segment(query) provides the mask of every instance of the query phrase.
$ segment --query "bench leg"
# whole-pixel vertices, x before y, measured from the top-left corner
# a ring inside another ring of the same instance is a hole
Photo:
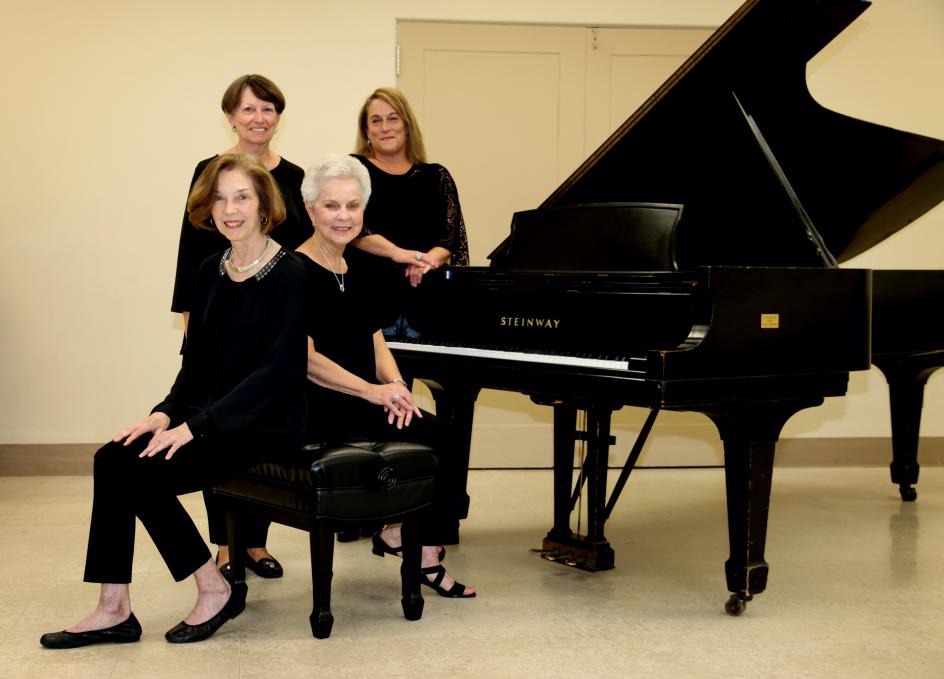
[[[310,620],[313,637],[324,639],[330,636],[333,623],[333,617],[330,610],[331,584],[333,572],[334,530],[330,523],[325,521],[317,521],[315,527],[309,532],[312,579],[313,607]]]
[[[424,605],[424,601],[420,591],[421,544],[418,528],[413,520],[403,522],[401,531],[403,550],[403,561],[401,565],[401,581],[402,595],[401,602],[405,618],[409,620],[417,620],[421,618]]]
[[[248,590],[245,573],[245,564],[237,556],[242,548],[238,531],[237,513],[231,508],[227,508],[225,514],[226,519],[227,541],[230,556],[231,572],[231,577],[230,581],[234,595],[245,600]]]

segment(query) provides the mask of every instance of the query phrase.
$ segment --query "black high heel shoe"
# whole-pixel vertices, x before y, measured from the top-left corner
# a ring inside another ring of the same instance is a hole
[[[218,613],[203,623],[192,625],[182,621],[165,633],[165,639],[171,643],[190,643],[202,641],[211,637],[225,622],[236,617],[245,609],[246,599],[246,590],[234,588],[227,602]]]
[[[142,628],[132,612],[127,620],[108,628],[75,633],[64,631],[43,634],[40,639],[41,645],[47,648],[58,649],[76,648],[101,643],[129,643],[136,642],[140,639]]]
[[[440,596],[450,598],[475,598],[477,593],[465,594],[466,586],[456,580],[448,590],[441,586],[441,584],[446,574],[445,568],[440,564],[435,566],[427,567],[420,569],[422,576],[420,580],[421,583],[434,589]],[[425,576],[436,574],[436,577],[431,581]]]
[[[389,546],[383,539],[379,532],[372,535],[372,553],[383,558],[386,554],[402,558],[402,545],[395,548]],[[440,545],[439,552],[439,561],[444,560],[446,553],[446,548]]]

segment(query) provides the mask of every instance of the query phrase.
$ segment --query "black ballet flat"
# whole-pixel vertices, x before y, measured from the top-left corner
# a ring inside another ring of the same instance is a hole
[[[139,641],[143,629],[132,612],[125,621],[109,628],[72,633],[64,631],[43,634],[40,639],[40,644],[44,647],[54,649],[62,649],[82,647],[102,643],[130,643]]]
[[[246,601],[245,590],[239,591],[234,588],[228,601],[218,613],[203,623],[192,625],[182,621],[165,633],[165,639],[171,643],[193,643],[209,639],[225,622],[238,616],[245,608]]]
[[[386,554],[402,558],[402,545],[395,548],[389,546],[383,539],[378,531],[372,537],[372,553],[383,558]],[[439,561],[444,560],[446,553],[446,548],[440,545],[439,552]]]
[[[269,557],[265,557],[256,561],[251,558],[248,554],[243,554],[243,561],[244,565],[260,577],[270,579],[278,578],[282,577],[284,572],[282,566],[276,559]]]
[[[445,568],[441,564],[434,566],[419,569],[423,575],[420,579],[421,583],[434,589],[440,596],[448,598],[475,598],[477,593],[465,594],[466,586],[456,580],[448,591],[440,585],[446,574]],[[430,581],[426,576],[432,574],[436,574],[434,580]]]

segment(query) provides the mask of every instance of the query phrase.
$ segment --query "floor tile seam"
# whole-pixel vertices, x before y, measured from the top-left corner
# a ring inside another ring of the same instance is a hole
[[[15,621],[3,635],[0,639],[0,657],[5,649],[6,645],[11,637],[11,631],[17,628],[33,602],[31,601],[21,607]]]

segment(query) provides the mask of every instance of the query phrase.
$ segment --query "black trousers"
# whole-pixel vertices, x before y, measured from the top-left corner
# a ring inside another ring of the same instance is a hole
[[[177,496],[205,489],[226,480],[238,471],[258,462],[264,452],[271,450],[272,442],[259,437],[210,437],[192,441],[178,450],[170,460],[164,460],[164,452],[149,458],[137,457],[150,440],[151,435],[144,435],[127,446],[110,442],[97,451],[94,462],[94,494],[84,581],[98,583],[130,583],[131,576],[136,517],[141,520],[176,581],[185,579],[210,559],[210,551]],[[225,525],[211,526],[211,539],[216,535],[225,535]]]

